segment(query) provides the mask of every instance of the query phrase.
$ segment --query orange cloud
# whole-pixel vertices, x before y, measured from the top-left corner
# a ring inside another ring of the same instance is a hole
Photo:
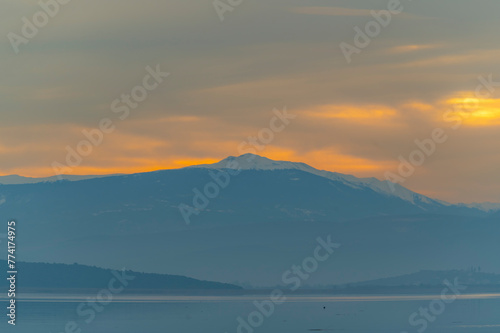
[[[395,161],[380,161],[359,157],[349,155],[341,153],[336,148],[329,148],[301,153],[290,149],[277,147],[270,147],[259,154],[268,158],[278,160],[283,160],[295,162],[304,162],[318,169],[337,172],[347,174],[353,174],[360,177],[371,177],[380,172],[394,168]]]
[[[437,67],[441,69],[445,67],[449,67],[457,65],[471,64],[488,63],[499,58],[500,50],[490,50],[486,52],[482,50],[475,50],[462,53],[450,53],[442,55],[431,56],[424,58],[392,65],[393,68],[403,67],[404,68],[421,68],[427,70]]]
[[[417,101],[412,101],[402,105],[402,107],[413,109],[421,111],[429,111],[434,110],[434,106],[433,105]]]
[[[310,6],[308,7],[295,7],[291,8],[292,12],[300,14],[316,15],[333,16],[358,17],[373,17],[371,13],[373,11],[370,9],[363,9],[351,8],[328,6]],[[391,17],[396,18],[419,18],[421,19],[426,17],[421,17],[404,12],[397,14],[395,14]]]
[[[460,92],[456,96],[446,99],[443,103],[448,107],[454,110],[453,112],[462,118],[465,126],[496,126],[500,125],[500,99],[490,98],[478,98],[471,92]]]
[[[332,149],[326,149],[324,150],[319,150],[310,152],[304,155],[304,159],[311,165],[318,168],[341,173],[352,174],[359,176],[372,176],[376,173],[387,169],[393,166],[393,161],[378,161],[349,155],[340,153]]]
[[[397,115],[397,111],[394,109],[386,106],[378,105],[356,106],[358,105],[324,105],[311,110],[304,111],[305,115],[313,118],[334,119],[343,119],[361,123],[373,123],[373,121],[392,121],[396,119]]]
[[[370,16],[370,10],[364,9],[358,9],[338,7],[295,7],[290,10],[296,13],[314,15],[342,16]]]
[[[425,49],[435,48],[438,46],[436,45],[426,44],[428,45],[404,45],[398,46],[391,48],[389,52],[394,53],[405,53],[417,51]]]

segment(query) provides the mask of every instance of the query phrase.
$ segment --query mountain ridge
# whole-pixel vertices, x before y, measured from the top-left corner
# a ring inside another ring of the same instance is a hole
[[[196,279],[185,276],[165,274],[149,273],[138,272],[129,270],[115,270],[86,265],[34,262],[17,262],[16,267],[22,274],[17,275],[19,281],[23,288],[38,289],[99,289],[107,286],[109,280],[118,274],[124,274],[131,277],[128,290],[202,290],[238,290],[244,288],[231,284]],[[5,279],[0,280],[0,286],[6,287],[9,282]],[[7,260],[0,260],[0,267],[7,267]]]
[[[218,162],[211,164],[192,165],[186,168],[230,169],[251,170],[299,170],[337,181],[341,181],[345,184],[355,188],[360,186],[369,188],[377,192],[391,196],[396,196],[404,200],[415,204],[419,202],[430,203],[447,206],[456,206],[477,209],[487,212],[491,211],[500,210],[500,203],[480,203],[466,204],[462,203],[454,204],[441,200],[428,197],[408,189],[399,184],[388,181],[382,181],[374,177],[361,178],[351,175],[324,170],[317,169],[302,162],[279,161],[253,154],[248,153],[237,157],[230,156]]]
[[[391,196],[395,196],[416,205],[422,203],[467,208],[480,210],[486,213],[500,211],[500,203],[485,202],[483,203],[460,203],[454,204],[441,200],[429,197],[410,190],[399,184],[391,182],[387,180],[383,181],[373,177],[359,178],[352,175],[317,169],[302,162],[295,162],[274,160],[255,154],[248,153],[238,156],[229,156],[216,163],[210,164],[202,164],[189,166],[177,169],[163,169],[150,172],[159,172],[173,170],[178,170],[196,168],[219,169],[262,170],[298,170],[306,172],[332,180],[336,181],[340,181],[349,186],[354,188],[359,187],[364,187],[369,188],[379,193]],[[9,185],[32,184],[44,182],[55,182],[63,180],[70,181],[79,181],[100,178],[144,174],[144,173],[123,174],[95,175],[63,175],[39,178],[27,177],[15,175],[0,176],[0,185]]]
[[[426,270],[424,269],[417,272],[408,274],[352,283],[349,286],[434,286],[442,285],[444,280],[452,281],[456,278],[458,278],[461,284],[470,285],[493,285],[500,286],[500,274],[482,272],[475,270],[458,269],[442,270]]]
[[[123,174],[94,175],[58,175],[54,176],[37,178],[35,177],[27,177],[14,174],[12,175],[0,176],[0,185],[9,185],[32,184],[46,182],[69,181],[76,181],[108,177],[123,175]]]

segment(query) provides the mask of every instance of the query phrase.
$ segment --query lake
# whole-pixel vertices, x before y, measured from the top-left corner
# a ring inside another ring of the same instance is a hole
[[[37,333],[87,332],[92,333],[159,333],[170,332],[193,333],[249,333],[253,332],[274,333],[337,332],[362,333],[438,332],[483,333],[500,331],[500,294],[463,295],[447,303],[440,301],[440,295],[408,296],[305,296],[286,296],[286,300],[279,304],[272,303],[267,296],[152,296],[120,295],[107,304],[85,304],[87,296],[75,295],[62,296],[46,295],[26,295],[18,298],[16,326],[8,325],[5,313],[0,324],[0,332]],[[0,298],[2,304],[6,305],[5,298]],[[409,322],[413,315],[413,327]]]

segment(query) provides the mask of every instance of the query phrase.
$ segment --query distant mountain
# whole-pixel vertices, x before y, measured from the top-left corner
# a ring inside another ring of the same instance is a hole
[[[261,170],[298,170],[339,182],[353,189],[369,189],[375,192],[391,197],[396,197],[413,204],[425,210],[431,206],[451,206],[451,204],[440,200],[433,199],[409,190],[402,186],[388,181],[381,181],[375,178],[360,178],[350,175],[316,169],[306,164],[283,161],[276,161],[253,154],[245,154],[238,157],[231,156],[217,163],[192,166],[191,168],[222,169]],[[471,205],[467,208],[480,208]],[[496,207],[500,210],[500,202]]]
[[[111,270],[94,267],[75,264],[70,265],[60,264],[36,263],[17,262],[18,278],[18,285],[22,286],[22,290],[28,289],[33,290],[52,289],[50,290],[67,289],[98,289],[107,288],[110,280],[114,278],[121,277],[126,281],[126,287],[124,292],[129,292],[139,290],[152,290],[161,291],[184,290],[238,290],[243,288],[236,285],[192,279],[187,277],[174,275],[141,273],[128,270],[126,271],[115,271],[115,273]],[[7,279],[0,279],[0,288],[7,289],[8,283]],[[4,260],[0,260],[0,267],[6,268],[8,263]]]
[[[495,285],[500,287],[500,274],[487,273],[483,272],[467,270],[423,270],[416,273],[387,278],[373,280],[349,284],[353,287],[366,286],[419,286],[439,286],[443,285],[443,281],[447,280],[453,282],[456,278],[461,284],[469,286],[488,285]]]
[[[73,181],[83,180],[97,178],[107,177],[114,176],[120,174],[114,174],[112,175],[66,175],[54,176],[42,178],[37,178],[27,177],[16,175],[0,176],[0,184],[8,185],[17,184],[31,184],[45,182],[53,182],[62,180]]]
[[[321,264],[321,269],[311,275],[308,284],[344,283],[374,279],[421,269],[446,269],[468,265],[481,265],[487,271],[500,272],[496,257],[500,250],[500,243],[497,239],[500,233],[499,212],[486,212],[479,209],[443,203],[399,187],[395,193],[385,190],[386,182],[321,171],[300,163],[274,161],[254,155],[227,158],[215,165],[201,165],[180,169],[82,180],[0,186],[0,215],[5,219],[16,219],[20,242],[19,261],[77,263],[119,269],[125,266],[133,270],[182,275],[205,280],[228,282],[239,281],[259,287],[279,284],[284,271],[313,254],[317,238],[331,235],[332,240],[343,245],[332,259]],[[178,207],[192,207],[188,225]],[[237,175],[226,177],[235,168],[242,169]]]
[[[483,211],[488,212],[500,211],[500,203],[496,203],[486,202],[484,203],[479,203],[463,204],[459,204],[459,206],[465,206],[465,207],[478,209]]]

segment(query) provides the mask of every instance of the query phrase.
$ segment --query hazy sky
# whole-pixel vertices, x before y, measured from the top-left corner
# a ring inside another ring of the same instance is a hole
[[[17,55],[9,40],[9,32],[22,36],[23,16],[32,22],[40,8],[37,1],[0,0],[1,33],[0,64],[0,175],[19,174],[27,176],[54,176],[53,161],[65,163],[67,146],[75,148],[85,137],[81,130],[95,128],[103,118],[109,118],[115,127],[71,172],[77,174],[129,173],[218,161],[229,155],[239,155],[239,143],[267,127],[275,109],[287,108],[296,118],[259,153],[270,158],[304,162],[321,169],[383,179],[386,172],[398,173],[399,155],[407,158],[417,147],[414,141],[430,138],[433,129],[442,128],[448,137],[403,184],[413,190],[451,202],[500,201],[500,84],[492,85],[478,97],[475,92],[480,76],[500,83],[500,49],[498,40],[500,4],[499,0],[402,0],[403,13],[392,15],[391,22],[347,63],[338,44],[343,42],[354,45],[355,29],[374,20],[369,11],[387,9],[388,0],[246,0],[225,13],[222,23],[211,0],[73,0],[66,4],[26,43],[19,44]],[[158,66],[170,75],[122,121],[112,109],[112,102],[143,83],[147,65],[153,70]],[[462,112],[445,113],[464,102],[478,106]],[[456,123],[451,116],[463,120],[460,127],[451,129]]]

